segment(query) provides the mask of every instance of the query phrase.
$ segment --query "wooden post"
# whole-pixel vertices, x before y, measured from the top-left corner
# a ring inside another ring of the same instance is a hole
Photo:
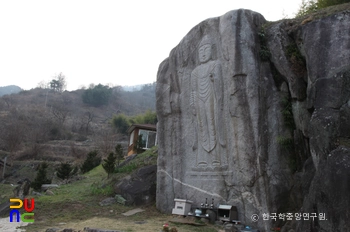
[[[2,179],[4,179],[5,171],[6,166],[7,156],[4,158],[4,164],[3,168]]]

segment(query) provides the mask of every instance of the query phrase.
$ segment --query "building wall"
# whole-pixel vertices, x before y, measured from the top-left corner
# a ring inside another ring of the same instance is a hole
[[[128,152],[127,154],[128,156],[134,154],[135,152],[134,153],[133,149],[134,145],[136,140],[137,142],[139,132],[139,128],[135,128],[131,134],[129,136],[129,141]],[[130,136],[131,136],[134,131],[133,137],[132,144],[130,144]]]

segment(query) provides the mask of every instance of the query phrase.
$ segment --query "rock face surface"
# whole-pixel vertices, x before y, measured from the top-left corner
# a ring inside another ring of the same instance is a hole
[[[174,206],[174,198],[189,199],[199,206],[206,198],[214,200],[214,205],[229,204],[237,207],[240,221],[263,230],[276,226],[282,226],[298,231],[346,231],[350,226],[350,197],[350,11],[341,12],[301,25],[298,21],[287,20],[269,25],[261,14],[241,9],[229,12],[221,17],[208,19],[195,26],[171,52],[169,57],[160,64],[157,80],[158,150],[157,191],[157,208],[169,214]],[[281,220],[263,220],[263,214],[316,213],[325,213],[326,221],[319,217],[314,220],[293,220],[288,222]],[[261,218],[255,222],[250,219],[255,213]]]
[[[125,177],[114,186],[115,193],[120,194],[126,200],[125,203],[127,205],[131,205],[135,206],[149,204],[155,201],[156,189],[156,181],[157,165],[151,165],[149,166],[143,167],[137,170],[133,173]]]

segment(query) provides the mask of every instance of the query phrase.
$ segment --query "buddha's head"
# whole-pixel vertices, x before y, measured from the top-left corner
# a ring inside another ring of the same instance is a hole
[[[200,63],[204,63],[208,62],[211,58],[212,54],[212,42],[208,36],[204,36],[199,46],[199,59]]]

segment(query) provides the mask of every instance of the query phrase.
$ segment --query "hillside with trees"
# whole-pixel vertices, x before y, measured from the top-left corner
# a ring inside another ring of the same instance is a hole
[[[120,86],[112,87],[101,85],[92,85],[87,89],[81,89],[74,91],[64,91],[65,87],[58,80],[34,89],[13,94],[5,95],[0,98],[0,149],[0,160],[7,156],[10,163],[16,160],[42,160],[64,162],[80,162],[91,150],[97,150],[101,156],[105,157],[114,150],[117,143],[125,143],[127,137],[118,130],[112,122],[112,118],[121,115],[132,117],[155,111],[155,83],[144,85],[140,90],[132,92],[124,91]]]

